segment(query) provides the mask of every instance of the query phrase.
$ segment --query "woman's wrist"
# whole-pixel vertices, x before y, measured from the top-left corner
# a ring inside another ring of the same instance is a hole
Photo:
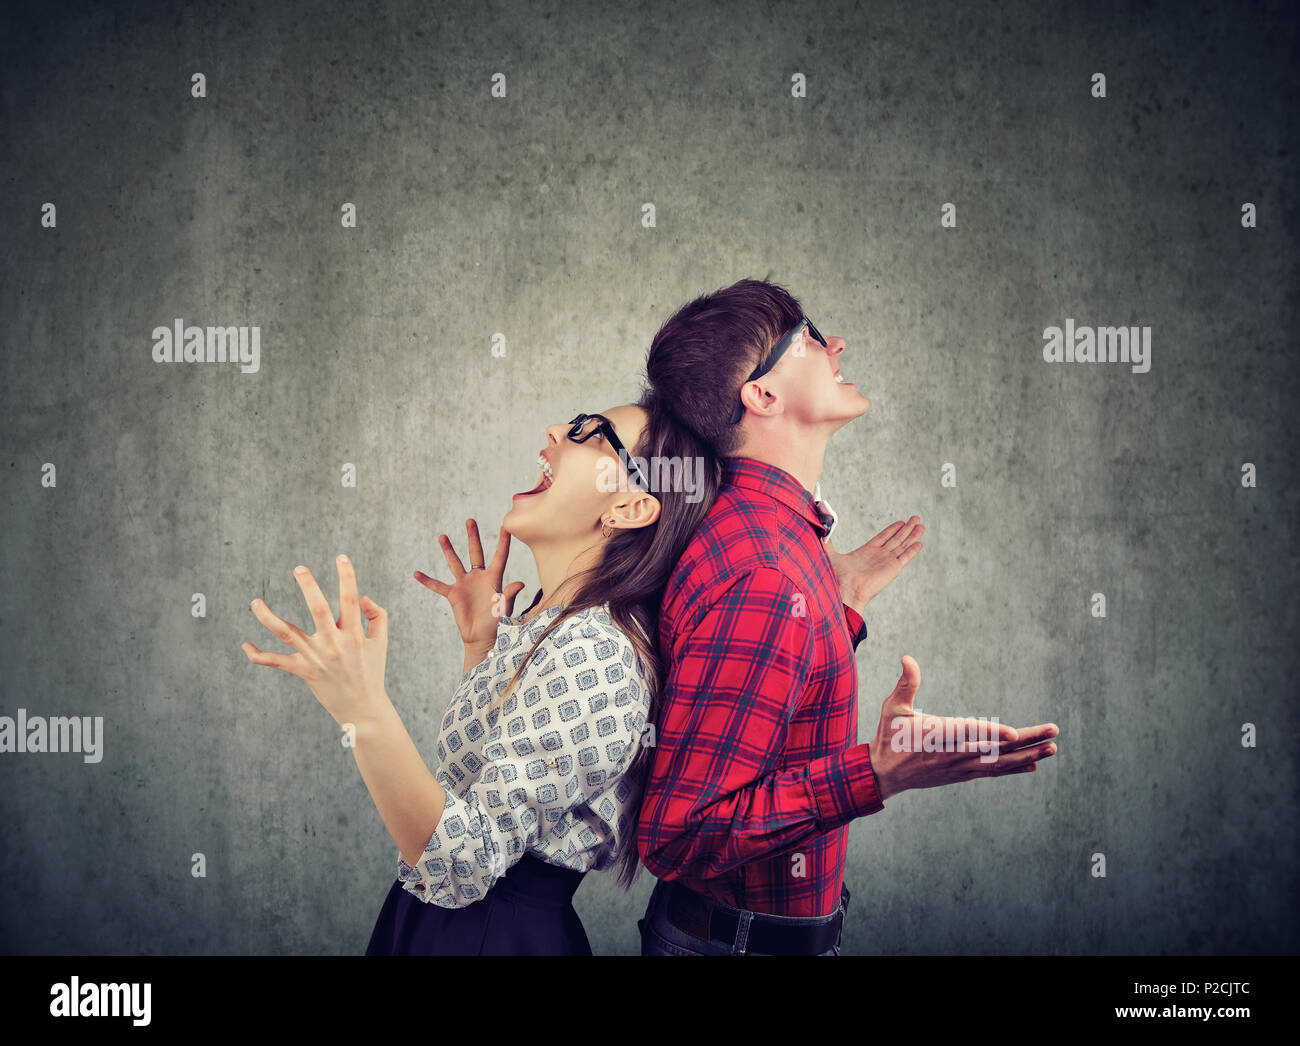
[[[464,662],[463,673],[475,667],[483,661],[495,645],[494,641],[485,643],[472,644],[464,644]]]
[[[354,710],[344,718],[336,717],[336,722],[341,729],[348,730],[351,736],[353,746],[359,743],[363,736],[371,736],[389,729],[395,720],[400,724],[400,716],[385,689],[383,693]]]

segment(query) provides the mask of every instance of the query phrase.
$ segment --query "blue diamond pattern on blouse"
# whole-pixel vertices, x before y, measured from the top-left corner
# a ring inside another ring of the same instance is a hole
[[[552,606],[528,622],[509,616],[501,618],[493,652],[464,675],[443,716],[435,748],[440,763],[436,777],[448,791],[443,816],[414,867],[398,856],[398,879],[414,898],[443,907],[463,907],[480,900],[525,852],[562,867],[583,871],[609,868],[623,846],[636,845],[629,834],[643,783],[627,773],[640,748],[651,701],[636,649],[602,606],[570,614],[531,655],[532,645],[561,610]],[[524,665],[515,688],[504,701],[498,701],[519,665]]]

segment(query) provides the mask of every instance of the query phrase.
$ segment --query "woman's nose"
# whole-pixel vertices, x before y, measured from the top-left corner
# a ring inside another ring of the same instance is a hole
[[[558,444],[563,435],[567,431],[567,427],[562,425],[553,425],[547,427],[546,431],[550,442]]]

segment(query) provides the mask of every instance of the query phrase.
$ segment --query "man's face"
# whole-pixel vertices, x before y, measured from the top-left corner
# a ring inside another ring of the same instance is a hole
[[[836,428],[865,413],[871,404],[841,372],[841,355],[847,345],[842,337],[826,336],[827,344],[824,348],[809,332],[806,326],[769,374],[773,392],[783,400],[786,412],[796,421],[808,425],[831,423]]]

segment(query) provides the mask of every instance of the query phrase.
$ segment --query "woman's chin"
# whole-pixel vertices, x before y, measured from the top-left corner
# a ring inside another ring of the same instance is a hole
[[[524,514],[513,506],[506,514],[503,520],[503,527],[513,540],[520,541],[527,545],[533,530],[527,524],[526,520],[521,518]]]

